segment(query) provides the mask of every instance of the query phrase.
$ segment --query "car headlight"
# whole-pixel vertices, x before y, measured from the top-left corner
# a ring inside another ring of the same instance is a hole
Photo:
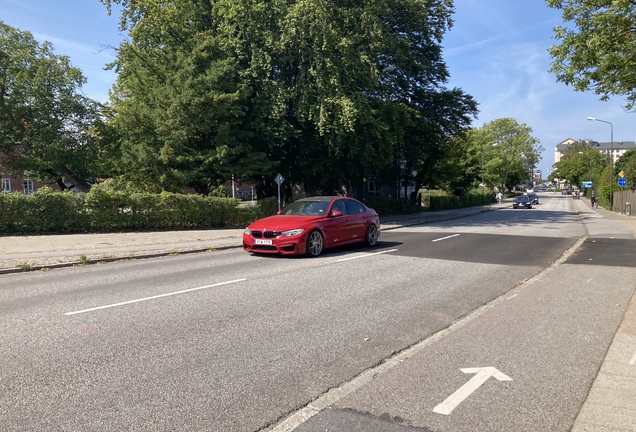
[[[249,228],[245,228],[244,233],[244,234],[251,235],[251,230]]]
[[[294,230],[290,230],[282,232],[280,233],[284,236],[294,236],[299,235],[305,230],[303,229],[292,229]]]

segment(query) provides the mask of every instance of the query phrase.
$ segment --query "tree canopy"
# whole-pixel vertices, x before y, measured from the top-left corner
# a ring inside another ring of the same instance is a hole
[[[616,162],[614,166],[615,168],[615,177],[622,171],[624,172],[627,185],[627,187],[633,190],[636,190],[636,149],[630,149],[621,156]]]
[[[535,167],[540,160],[543,149],[538,139],[532,136],[532,128],[524,123],[518,123],[514,118],[500,118],[486,124],[479,130],[476,139],[477,145],[487,158],[484,167],[487,183],[499,186],[504,186],[511,190],[518,184],[530,184],[532,173]]]
[[[565,150],[559,162],[554,163],[555,170],[550,176],[551,180],[557,179],[566,180],[569,184],[581,187],[582,181],[592,181],[595,188],[602,186],[603,178],[602,173],[609,165],[609,160],[608,156],[598,151],[595,142],[588,140],[578,140],[568,146]]]
[[[85,81],[81,71],[70,64],[68,57],[55,55],[51,43],[38,43],[29,32],[20,31],[0,21],[0,152],[12,173],[26,173],[38,179],[56,182],[64,190],[68,182],[86,192],[90,187],[87,181],[95,172],[99,157],[98,143],[93,128],[101,121],[101,106],[82,95],[81,88]]]
[[[572,86],[579,91],[593,90],[603,101],[614,95],[626,96],[626,110],[633,110],[636,106],[636,16],[636,2],[629,0],[616,1],[612,0],[545,0],[548,6],[563,11],[563,20],[573,25],[557,26],[554,30],[554,36],[561,44],[550,47],[549,52],[553,60],[551,71],[556,74],[558,80]]]
[[[122,6],[121,29],[131,37],[117,48],[117,58],[112,66],[119,74],[112,94],[113,126],[121,154],[119,172],[132,181],[144,182],[169,191],[189,186],[204,194],[233,175],[247,181],[255,181],[260,195],[274,195],[274,178],[279,171],[286,179],[285,187],[300,184],[310,193],[329,193],[363,186],[363,178],[380,177],[384,183],[419,186],[430,182],[441,161],[452,152],[451,138],[465,130],[478,110],[474,99],[459,89],[446,89],[448,72],[441,54],[442,36],[452,26],[452,2],[445,0],[376,0],[372,1],[328,0],[169,0],[99,0],[109,8],[113,3]]]

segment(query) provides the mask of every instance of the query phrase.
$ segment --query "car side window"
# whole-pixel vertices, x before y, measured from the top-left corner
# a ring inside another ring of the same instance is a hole
[[[346,214],[350,214],[349,215],[362,213],[361,209],[361,205],[355,201],[351,200],[345,200],[346,210]]]
[[[347,214],[347,213],[344,201],[342,200],[337,200],[336,202],[335,200],[333,207],[332,206],[332,211],[337,210],[341,212],[342,212],[343,215]]]

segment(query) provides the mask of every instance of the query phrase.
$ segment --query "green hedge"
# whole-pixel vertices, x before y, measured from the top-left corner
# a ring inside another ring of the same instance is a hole
[[[495,193],[483,193],[485,194],[478,193],[459,196],[452,195],[448,196],[430,196],[429,211],[437,211],[451,209],[456,209],[477,206],[494,203],[495,199]]]
[[[30,195],[14,193],[0,195],[0,234],[40,234],[98,232],[112,232],[142,230],[208,229],[209,228],[242,227],[259,218],[274,214],[277,209],[276,199],[264,199],[254,206],[239,206],[240,199],[211,197],[166,193],[157,194],[129,193],[96,186],[87,194],[75,194],[68,192],[55,192],[48,188],[43,188]]]
[[[369,207],[374,209],[380,216],[402,214],[412,214],[420,211],[415,203],[409,199],[403,198],[398,199],[382,197],[367,197],[364,203]]]

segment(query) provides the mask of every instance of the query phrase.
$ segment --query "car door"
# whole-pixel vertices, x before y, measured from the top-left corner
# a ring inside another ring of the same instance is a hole
[[[366,229],[365,208],[361,203],[352,199],[346,199],[345,204],[349,221],[350,231],[352,240],[360,241],[364,239]]]
[[[330,222],[328,225],[328,230],[327,234],[329,243],[333,245],[337,245],[346,243],[350,241],[352,237],[351,228],[351,220],[348,216],[344,199],[336,199],[333,203],[330,213]],[[334,215],[334,211],[340,212],[342,214]]]

